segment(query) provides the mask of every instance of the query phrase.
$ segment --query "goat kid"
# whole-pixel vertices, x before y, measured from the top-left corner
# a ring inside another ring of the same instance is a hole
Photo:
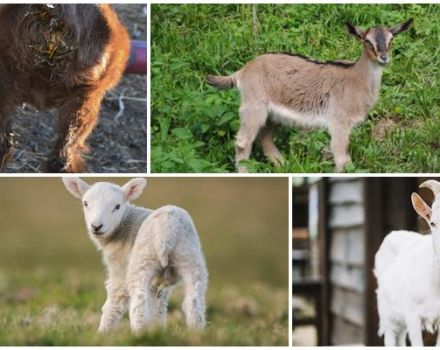
[[[264,54],[247,63],[243,68],[229,76],[207,76],[207,83],[221,89],[236,87],[241,91],[240,125],[235,144],[235,162],[239,173],[248,171],[240,162],[249,159],[254,141],[259,136],[264,153],[274,165],[283,165],[284,159],[273,141],[278,123],[308,128],[327,128],[331,137],[331,147],[337,171],[342,171],[350,159],[348,149],[350,132],[355,125],[365,119],[369,110],[373,107],[377,100],[381,83],[382,67],[389,62],[389,53],[393,38],[400,33],[408,30],[412,23],[412,18],[393,27],[378,26],[363,30],[347,23],[348,32],[363,43],[363,55],[354,63],[347,63],[339,61],[329,62],[318,62],[302,56],[279,53]]]
[[[437,345],[440,345],[440,189],[440,183],[429,179],[420,186],[431,189],[435,196],[431,209],[418,194],[413,193],[411,198],[414,209],[430,225],[431,235],[421,235],[415,232],[405,231],[395,231],[386,236],[375,257],[375,273],[378,283],[377,294],[379,319],[379,336],[384,336],[385,346],[405,346],[407,333],[412,346],[423,346],[422,329],[433,333],[437,331]]]
[[[84,4],[0,4],[0,95],[0,154],[1,170],[11,156],[11,148],[13,142],[9,116],[14,107],[27,103],[41,110],[57,109],[59,113],[58,134],[55,147],[50,155],[47,167],[48,172],[84,172],[85,164],[82,154],[87,151],[86,140],[96,125],[101,103],[105,93],[116,85],[125,69],[129,54],[130,42],[128,34],[111,7],[105,4],[90,5]]]

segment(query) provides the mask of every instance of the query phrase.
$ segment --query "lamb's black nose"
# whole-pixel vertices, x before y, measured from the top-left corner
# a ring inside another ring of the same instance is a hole
[[[98,226],[91,224],[92,227],[95,233],[98,233],[103,226],[103,224],[101,224]]]

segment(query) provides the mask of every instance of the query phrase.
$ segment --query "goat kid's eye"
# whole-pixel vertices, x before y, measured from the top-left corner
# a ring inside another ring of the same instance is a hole
[[[430,223],[431,227],[435,228],[438,226],[433,222]]]
[[[85,201],[84,200],[83,204],[86,209],[88,207],[88,203]]]
[[[116,211],[120,209],[120,204],[117,204],[114,209],[113,211]]]

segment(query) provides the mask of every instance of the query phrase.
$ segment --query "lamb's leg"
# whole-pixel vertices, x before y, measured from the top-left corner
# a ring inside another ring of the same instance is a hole
[[[166,327],[167,323],[167,319],[168,301],[173,289],[173,287],[164,287],[166,288],[162,288],[157,292],[156,299],[156,304],[155,323],[157,324],[164,328]]]
[[[344,170],[344,168],[351,160],[348,150],[351,127],[339,123],[335,123],[329,126],[329,130],[331,138],[331,149],[333,154],[334,160],[336,167],[336,171],[340,172]]]
[[[251,106],[243,105],[240,108],[240,127],[236,137],[235,150],[236,154],[235,159],[237,171],[242,173],[247,171],[245,166],[240,164],[241,161],[249,159],[252,149],[253,144],[261,128],[265,125],[268,114],[266,107],[262,105]]]
[[[411,344],[411,346],[423,346],[422,329],[420,320],[417,318],[412,318],[409,320],[407,320],[407,326],[409,337]]]
[[[130,298],[130,310],[129,310],[131,330],[135,333],[140,333],[152,324],[156,308],[155,297],[156,290],[152,285],[152,281],[157,273],[158,267],[154,264],[144,262],[129,267],[128,286],[128,290]]]
[[[184,299],[182,307],[185,316],[187,328],[198,329],[203,329],[205,326],[205,295],[207,287],[207,272],[205,266],[201,264],[196,266],[195,264],[190,267],[178,269],[183,281],[184,295]]]
[[[58,138],[57,136],[56,145],[49,159],[47,170],[50,172],[83,172],[85,167],[85,162],[83,158],[83,153],[87,152],[86,140],[95,127],[98,118],[101,101],[103,96],[96,94],[92,94],[83,99],[78,99],[73,98],[64,104],[60,109]]]
[[[114,328],[120,321],[124,315],[126,311],[128,302],[128,297],[127,292],[123,284],[112,282],[114,281],[108,281],[106,286],[107,292],[107,299],[105,303],[102,308],[102,315],[100,324],[98,332],[105,332],[110,330]]]
[[[271,162],[275,166],[279,166],[284,164],[284,160],[280,152],[276,146],[274,142],[274,138],[276,131],[276,126],[269,122],[266,126],[261,129],[260,136],[260,141],[263,151],[265,155]]]

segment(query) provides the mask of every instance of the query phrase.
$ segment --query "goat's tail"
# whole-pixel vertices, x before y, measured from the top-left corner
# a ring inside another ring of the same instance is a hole
[[[206,78],[206,82],[210,85],[220,89],[227,89],[232,88],[236,86],[236,79],[235,74],[233,74],[229,76],[220,76],[208,75]]]

